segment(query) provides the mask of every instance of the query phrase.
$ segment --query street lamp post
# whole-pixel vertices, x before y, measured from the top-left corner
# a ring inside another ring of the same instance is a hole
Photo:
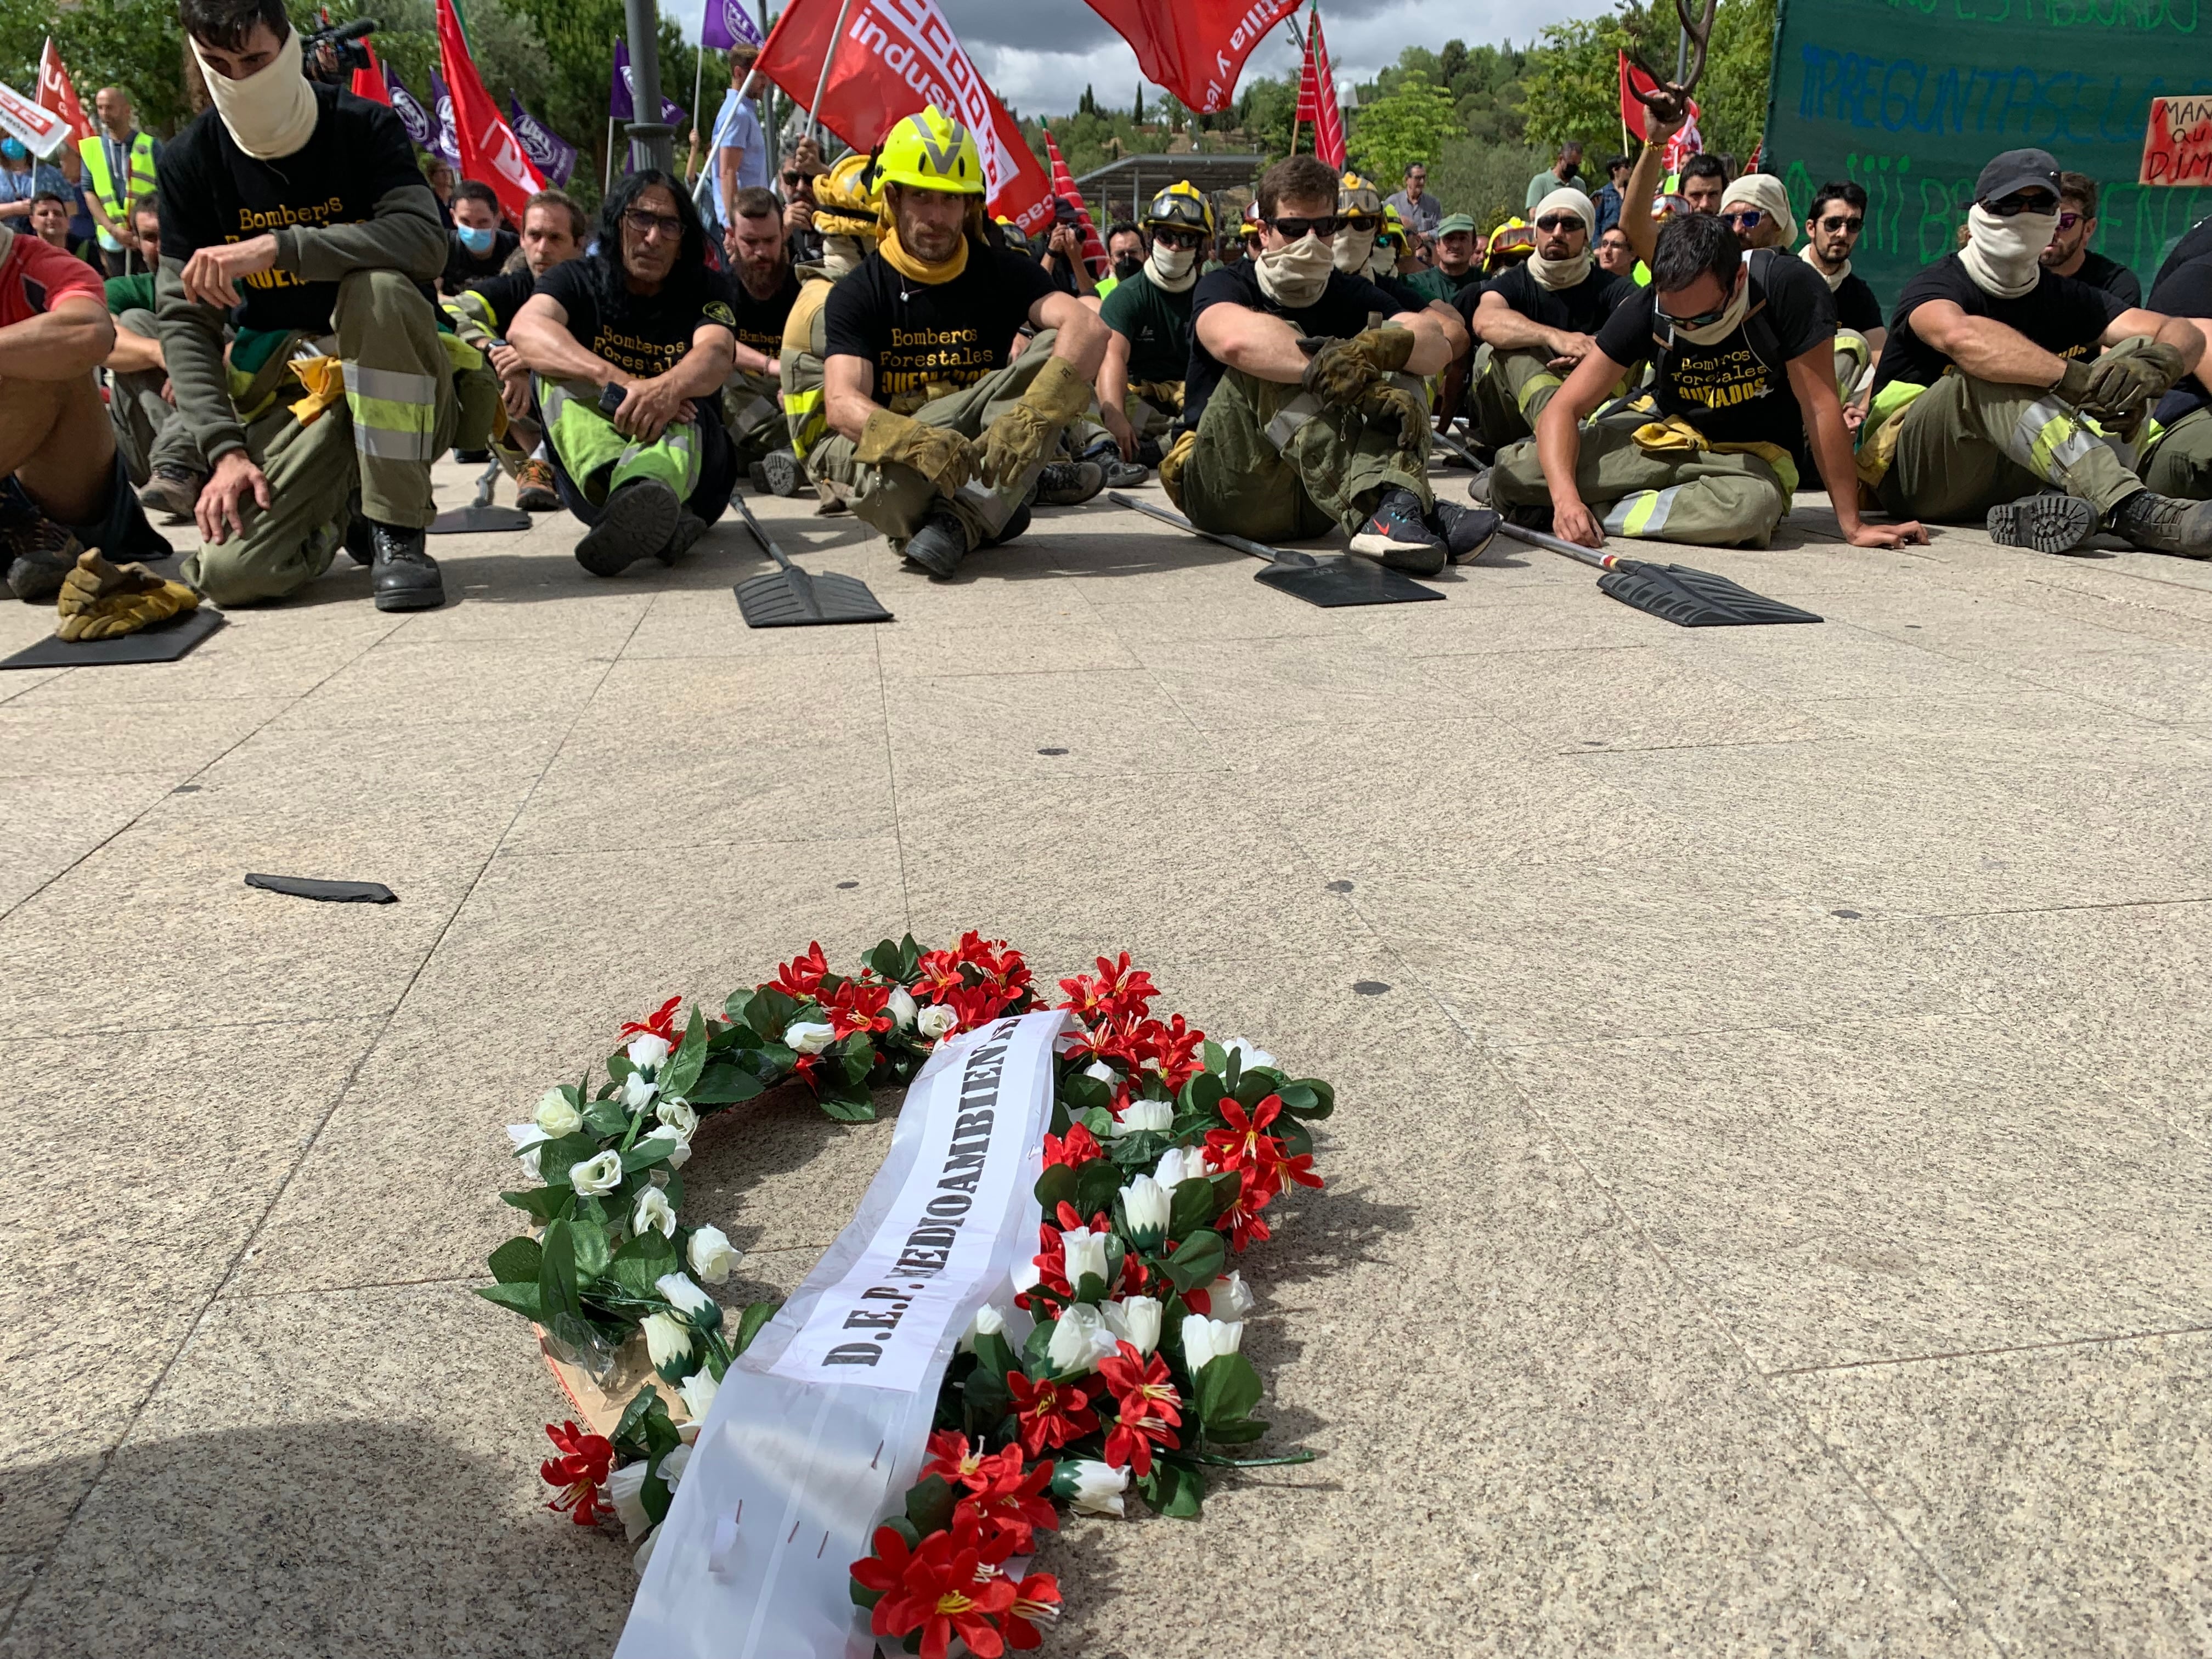
[[[632,77],[633,118],[625,129],[631,147],[631,164],[673,173],[673,128],[662,119],[663,104],[658,39],[658,13],[655,0],[624,0]]]

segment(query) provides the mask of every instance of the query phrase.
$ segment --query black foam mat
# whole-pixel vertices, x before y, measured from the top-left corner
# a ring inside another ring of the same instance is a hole
[[[179,660],[225,623],[221,611],[204,605],[163,623],[119,637],[70,642],[52,635],[0,662],[0,670],[151,664]]]

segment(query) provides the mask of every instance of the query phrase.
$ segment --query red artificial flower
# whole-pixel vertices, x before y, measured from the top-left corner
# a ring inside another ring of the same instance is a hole
[[[1019,1447],[1008,1446],[1000,1456],[1012,1460],[1012,1469],[1000,1467],[994,1478],[971,1496],[960,1499],[955,1518],[967,1517],[1011,1547],[1005,1553],[1029,1554],[1034,1548],[1035,1529],[1056,1530],[1057,1513],[1046,1493],[1055,1468],[1051,1461],[1040,1462],[1024,1475],[1022,1470]]]
[[[1118,1421],[1106,1439],[1104,1461],[1113,1467],[1129,1467],[1139,1479],[1151,1474],[1153,1443],[1173,1448],[1180,1443],[1174,1429],[1181,1424],[1181,1397],[1172,1383],[1166,1363],[1156,1353],[1148,1359],[1127,1340],[1118,1343],[1116,1355],[1100,1362],[1097,1373],[1115,1398]]]
[[[1110,1218],[1102,1211],[1086,1221],[1072,1205],[1064,1200],[1056,1206],[1055,1216],[1040,1223],[1040,1247],[1033,1261],[1039,1272],[1039,1285],[1054,1292],[1063,1299],[1072,1299],[1074,1288],[1065,1274],[1065,1249],[1062,1232],[1086,1227],[1092,1231],[1111,1231]],[[1014,1303],[1026,1311],[1036,1311],[1026,1291],[1017,1293]]]
[[[1281,1113],[1280,1097],[1271,1094],[1260,1100],[1249,1115],[1233,1097],[1222,1100],[1218,1109],[1229,1127],[1207,1132],[1205,1140],[1207,1158],[1223,1170],[1242,1170],[1256,1177],[1270,1194],[1279,1188],[1285,1176],[1300,1184],[1318,1188],[1324,1183],[1311,1170],[1311,1155],[1287,1156],[1282,1139],[1265,1132]]]
[[[573,1421],[565,1421],[558,1429],[548,1423],[544,1430],[561,1455],[541,1464],[541,1480],[556,1489],[556,1496],[546,1506],[553,1510],[569,1510],[576,1525],[591,1525],[613,1511],[599,1495],[610,1472],[614,1450],[608,1438],[580,1431]]]
[[[1009,1474],[1019,1478],[1023,1462],[1018,1448],[1009,1446],[998,1454],[985,1453],[979,1446],[971,1449],[966,1436],[955,1431],[933,1431],[927,1444],[930,1458],[921,1478],[939,1475],[953,1486],[978,1492],[986,1491],[998,1480]]]
[[[1043,1638],[1036,1627],[1036,1622],[1055,1623],[1061,1613],[1061,1597],[1054,1575],[1035,1574],[1024,1577],[1016,1588],[1013,1604],[1002,1617],[1005,1638],[1009,1647],[1027,1651],[1040,1645]]]
[[[829,969],[822,947],[817,941],[810,943],[808,951],[781,966],[772,987],[795,998],[806,999],[813,996],[828,974]]]
[[[1031,1457],[1039,1456],[1048,1446],[1059,1448],[1095,1430],[1098,1425],[1087,1388],[1080,1382],[1048,1380],[1033,1382],[1020,1371],[1012,1371],[1006,1379],[1013,1395],[1021,1443]]]
[[[1187,1025],[1183,1015],[1176,1014],[1167,1023],[1146,1021],[1143,1034],[1152,1060],[1170,1093],[1178,1091],[1202,1066],[1198,1052],[1206,1037],[1202,1030]]]
[[[887,1010],[890,987],[863,977],[842,981],[833,991],[817,994],[838,1039],[860,1030],[889,1031],[894,1024]]]
[[[674,1024],[674,1015],[682,1000],[680,994],[670,998],[643,1023],[626,1022],[622,1025],[620,1033],[622,1039],[647,1035],[656,1036],[669,1042],[672,1048],[681,1042],[682,1034]]]
[[[938,1531],[910,1552],[893,1528],[879,1528],[875,1540],[881,1561],[855,1563],[852,1573],[866,1589],[878,1589],[878,1581],[896,1577],[873,1610],[870,1626],[876,1635],[902,1638],[919,1629],[922,1659],[944,1659],[956,1635],[978,1659],[997,1659],[1006,1646],[995,1618],[1011,1610],[1017,1598],[1015,1585],[1002,1574],[979,1575],[982,1553],[971,1534]]]
[[[1078,1122],[1072,1125],[1069,1133],[1064,1139],[1048,1133],[1043,1138],[1044,1167],[1063,1164],[1073,1170],[1103,1155],[1103,1149],[1085,1124]]]
[[[1113,963],[1103,956],[1096,958],[1097,975],[1080,975],[1058,981],[1066,999],[1058,1006],[1073,1012],[1089,1025],[1125,1018],[1142,1018],[1158,992],[1146,970],[1131,970],[1129,953],[1123,951]]]
[[[1268,1241],[1273,1234],[1259,1213],[1273,1196],[1276,1188],[1261,1182],[1253,1170],[1243,1171],[1243,1182],[1235,1201],[1216,1218],[1213,1226],[1218,1232],[1225,1225],[1229,1231],[1231,1249],[1241,1252],[1252,1243]]]

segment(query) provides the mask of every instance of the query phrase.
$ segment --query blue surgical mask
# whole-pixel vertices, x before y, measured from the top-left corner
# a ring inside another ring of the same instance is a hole
[[[9,137],[0,141],[0,153],[9,163],[20,163],[28,155],[26,147],[17,139]]]
[[[480,257],[489,253],[495,246],[496,232],[495,228],[475,228],[456,227],[456,233],[463,246],[471,254]]]

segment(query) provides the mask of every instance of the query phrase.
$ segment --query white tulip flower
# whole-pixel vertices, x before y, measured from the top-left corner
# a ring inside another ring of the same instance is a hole
[[[641,1139],[637,1143],[638,1148],[642,1149],[655,1142],[667,1142],[666,1160],[669,1170],[679,1169],[689,1160],[691,1154],[688,1139],[678,1133],[673,1127],[663,1126]],[[661,1172],[657,1170],[653,1172],[657,1177]]]
[[[641,1490],[648,1469],[647,1461],[641,1458],[612,1468],[602,1488],[624,1528],[627,1539],[635,1543],[653,1526],[641,1502]]]
[[[1187,1368],[1194,1378],[1208,1362],[1220,1355],[1236,1352],[1240,1348],[1243,1326],[1240,1322],[1218,1320],[1190,1314],[1185,1317],[1181,1330]]]
[[[1086,1274],[1094,1275],[1103,1284],[1108,1279],[1106,1235],[1084,1227],[1061,1232],[1064,1253],[1064,1272],[1071,1287],[1079,1287]]]
[[[679,1361],[690,1359],[694,1352],[694,1334],[690,1328],[665,1314],[655,1313],[647,1316],[640,1323],[647,1342],[650,1358],[656,1368],[665,1368]]]
[[[1118,1340],[1129,1342],[1141,1354],[1150,1356],[1157,1347],[1162,1334],[1164,1305],[1158,1298],[1139,1295],[1103,1304],[1101,1310],[1109,1329]]]
[[[978,1336],[1002,1334],[1005,1328],[1005,1317],[999,1310],[987,1303],[978,1309],[968,1328],[957,1343],[956,1352],[974,1352]]]
[[[1141,1247],[1153,1249],[1165,1238],[1170,1223],[1172,1192],[1150,1176],[1139,1174],[1120,1194],[1127,1222],[1132,1236]]]
[[[1073,1508],[1080,1512],[1121,1517],[1126,1513],[1123,1494],[1131,1480],[1127,1468],[1115,1468],[1100,1462],[1085,1459],[1061,1464],[1074,1485],[1069,1501]]]
[[[687,1244],[688,1261],[695,1273],[706,1283],[717,1284],[726,1281],[742,1255],[720,1229],[707,1224],[693,1231]]]
[[[1217,1321],[1242,1321],[1256,1305],[1256,1297],[1242,1279],[1241,1271],[1234,1271],[1204,1287],[1209,1296],[1212,1318]]]
[[[677,1392],[683,1401],[690,1419],[695,1423],[703,1423],[718,1390],[718,1385],[709,1371],[703,1368],[687,1377],[678,1388]]]
[[[799,1021],[788,1025],[784,1034],[784,1044],[799,1054],[817,1054],[829,1047],[835,1037],[835,1026],[826,1023]]]
[[[653,1071],[666,1060],[672,1051],[672,1046],[668,1041],[656,1035],[647,1033],[637,1036],[627,1046],[626,1055],[632,1066],[641,1070]]]
[[[541,1127],[533,1123],[506,1126],[506,1129],[522,1167],[528,1176],[534,1180],[542,1180],[539,1161],[543,1146],[550,1138]]]
[[[680,1271],[663,1275],[655,1280],[655,1288],[672,1305],[685,1314],[695,1316],[709,1308],[719,1310],[719,1306],[711,1297]]]
[[[1066,1308],[1052,1327],[1047,1355],[1057,1374],[1088,1373],[1116,1352],[1117,1339],[1097,1307],[1086,1304],[1077,1304]]]
[[[915,1022],[917,1030],[921,1036],[933,1041],[941,1040],[953,1031],[958,1024],[958,1016],[955,1011],[942,1005],[932,1005],[921,1010]]]
[[[581,1115],[560,1090],[548,1089],[541,1097],[533,1115],[536,1126],[550,1138],[558,1138],[578,1132],[582,1127]]]
[[[1094,1060],[1084,1068],[1081,1075],[1097,1080],[1111,1093],[1118,1090],[1122,1083],[1121,1074],[1112,1066],[1101,1060]]]
[[[1175,1107],[1171,1102],[1141,1098],[1130,1101],[1112,1124],[1109,1136],[1115,1139],[1146,1131],[1166,1133],[1172,1127]]]
[[[641,1237],[650,1231],[658,1231],[665,1237],[672,1237],[677,1222],[676,1213],[659,1188],[648,1185],[639,1191],[635,1198],[629,1228],[633,1234]]]
[[[1216,1172],[1205,1158],[1202,1144],[1186,1147],[1174,1147],[1163,1153],[1152,1177],[1171,1194],[1182,1182],[1207,1177]]]
[[[652,1103],[658,1092],[658,1084],[641,1073],[633,1072],[624,1079],[622,1091],[622,1100],[626,1109],[633,1113],[641,1111]]]
[[[908,990],[902,985],[892,987],[885,1009],[893,1019],[896,1029],[903,1030],[915,1025],[920,1011],[919,1006]]]
[[[597,1197],[611,1192],[620,1186],[623,1179],[622,1161],[619,1154],[611,1150],[571,1166],[568,1172],[570,1185],[580,1197]]]
[[[1246,1071],[1260,1067],[1273,1067],[1278,1064],[1274,1056],[1243,1038],[1233,1036],[1220,1045],[1227,1054],[1233,1054],[1239,1057],[1241,1069]]]

